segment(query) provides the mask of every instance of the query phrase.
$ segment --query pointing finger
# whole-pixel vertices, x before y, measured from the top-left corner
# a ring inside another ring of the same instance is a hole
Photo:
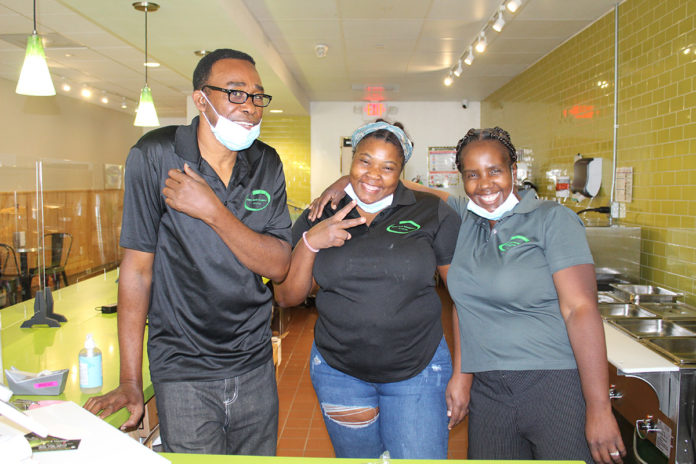
[[[354,201],[352,201],[349,203],[339,211],[332,217],[334,217],[336,221],[342,221],[349,212],[353,209],[354,209],[357,203]]]
[[[348,219],[343,220],[338,223],[337,224],[338,227],[342,229],[347,229],[361,225],[365,223],[365,218],[361,216],[361,217],[358,218]]]

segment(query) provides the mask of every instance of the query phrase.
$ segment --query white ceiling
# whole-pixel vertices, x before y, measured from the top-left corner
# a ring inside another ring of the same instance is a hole
[[[501,33],[488,32],[489,49],[469,66],[450,88],[442,83],[448,71],[496,11],[502,0],[159,0],[160,10],[148,15],[149,57],[163,66],[148,70],[148,79],[160,117],[184,117],[186,110],[185,96],[191,93],[191,74],[199,58],[193,54],[194,49],[237,48],[254,56],[266,90],[274,96],[272,108],[282,109],[288,114],[308,114],[310,101],[356,101],[366,98],[365,86],[384,86],[383,96],[390,101],[423,101],[481,100],[572,36],[611,10],[618,0],[526,0],[516,15],[506,14],[507,24]],[[64,79],[71,83],[73,90],[87,84],[98,90],[95,102],[104,90],[115,110],[125,97],[131,112],[144,82],[144,14],[133,9],[131,0],[37,0],[37,31],[55,40],[45,50],[58,93]],[[0,0],[0,77],[16,81],[23,59],[26,36],[32,32],[32,2],[28,0]],[[315,44],[328,44],[328,55],[320,60],[315,54]]]

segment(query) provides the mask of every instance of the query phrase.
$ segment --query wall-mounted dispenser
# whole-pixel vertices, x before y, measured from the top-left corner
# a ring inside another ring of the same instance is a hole
[[[574,176],[571,185],[571,192],[578,193],[588,197],[595,197],[600,190],[602,178],[602,158],[580,158],[574,162]]]

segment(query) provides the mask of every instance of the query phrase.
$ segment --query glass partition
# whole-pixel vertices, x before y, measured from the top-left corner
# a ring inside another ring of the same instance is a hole
[[[0,179],[3,190],[0,194],[0,240],[3,263],[1,278],[0,307],[33,298],[37,290],[47,287],[54,289],[70,285],[98,272],[116,267],[120,260],[118,244],[122,206],[123,165],[60,160],[42,160],[1,166]]]

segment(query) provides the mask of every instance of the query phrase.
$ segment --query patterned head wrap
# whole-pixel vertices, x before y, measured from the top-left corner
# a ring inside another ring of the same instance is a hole
[[[385,122],[373,122],[365,125],[357,129],[352,135],[351,141],[354,149],[365,136],[376,131],[384,129],[394,134],[399,140],[403,149],[404,155],[404,165],[410,159],[413,149],[413,145],[404,132],[398,127]]]

